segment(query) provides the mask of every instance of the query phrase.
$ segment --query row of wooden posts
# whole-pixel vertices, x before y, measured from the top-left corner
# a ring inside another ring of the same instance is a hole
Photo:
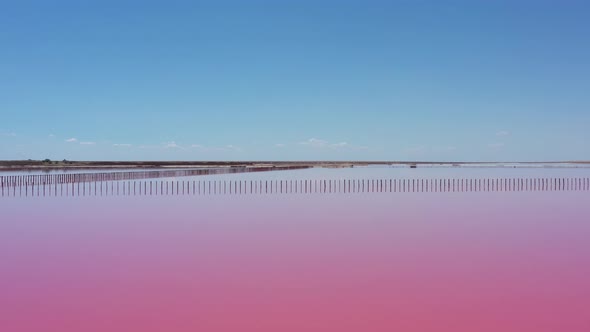
[[[512,192],[535,191],[590,191],[590,178],[477,178],[473,179],[335,179],[251,180],[155,180],[79,182],[43,184],[34,183],[20,186],[1,187],[0,192],[2,197],[55,196],[150,196],[173,195],[229,195],[262,194],[373,193],[476,192]]]
[[[309,168],[304,166],[268,167],[228,167],[178,170],[162,170],[140,171],[110,172],[74,173],[48,174],[22,175],[0,176],[0,187],[12,187],[38,185],[69,184],[73,183],[136,180],[162,178],[170,178],[220,174],[239,173],[258,172],[288,170]]]

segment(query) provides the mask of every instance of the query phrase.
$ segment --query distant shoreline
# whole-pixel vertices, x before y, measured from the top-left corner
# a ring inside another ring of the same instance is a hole
[[[4,161],[0,160],[0,171],[54,170],[76,170],[91,169],[95,170],[102,169],[126,169],[171,168],[195,168],[234,167],[310,167],[333,168],[343,168],[373,166],[393,166],[414,168],[419,167],[518,167],[590,167],[590,161],[560,161],[538,162],[472,162],[454,161],[450,162],[428,161],[76,161],[22,160]]]

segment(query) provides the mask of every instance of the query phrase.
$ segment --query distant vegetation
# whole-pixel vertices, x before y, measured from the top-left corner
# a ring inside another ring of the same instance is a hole
[[[173,167],[280,167],[298,166],[315,167],[328,167],[332,168],[351,167],[374,165],[405,166],[414,168],[433,165],[458,167],[465,166],[490,166],[490,164],[500,167],[507,165],[513,167],[517,164],[521,166],[533,165],[538,166],[559,167],[559,164],[564,164],[577,165],[581,167],[586,167],[590,166],[590,161],[532,162],[523,162],[519,163],[515,162],[508,163],[494,162],[462,162],[458,161],[446,162],[441,162],[433,161],[429,162],[421,161],[72,161],[65,159],[61,161],[55,161],[48,158],[41,160],[0,160],[0,170],[16,170],[23,169],[44,168],[48,169],[55,168],[146,168]]]
[[[0,167],[30,167],[41,166],[45,167],[48,166],[53,167],[58,166],[73,165],[76,163],[65,159],[62,161],[52,160],[47,158],[42,160],[37,160],[27,159],[29,160],[4,161],[0,160]]]

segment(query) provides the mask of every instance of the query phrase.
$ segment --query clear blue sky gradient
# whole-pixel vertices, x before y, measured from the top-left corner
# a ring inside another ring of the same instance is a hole
[[[590,160],[590,5],[589,1],[419,1],[144,1],[23,1],[0,1],[0,159],[153,160],[293,160],[309,159],[340,160]]]

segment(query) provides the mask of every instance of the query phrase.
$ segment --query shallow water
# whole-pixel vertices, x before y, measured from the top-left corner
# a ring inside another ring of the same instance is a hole
[[[352,169],[314,169],[278,172],[231,174],[105,182],[98,186],[150,183],[165,184],[186,183],[189,191],[182,194],[117,194],[90,195],[96,183],[83,183],[85,195],[13,195],[0,197],[0,331],[432,331],[590,331],[590,211],[590,191],[575,185],[590,177],[590,169],[434,169],[356,168]],[[397,192],[387,189],[388,181],[451,180],[523,179],[570,179],[571,186],[558,191],[537,187],[507,187],[511,191],[482,191]],[[318,191],[253,192],[227,193],[232,184],[262,181],[278,183],[321,183]],[[192,183],[226,183],[225,194],[189,193]],[[384,190],[347,191],[341,187],[348,181],[385,182]],[[321,181],[332,181],[338,190],[327,190]]]

